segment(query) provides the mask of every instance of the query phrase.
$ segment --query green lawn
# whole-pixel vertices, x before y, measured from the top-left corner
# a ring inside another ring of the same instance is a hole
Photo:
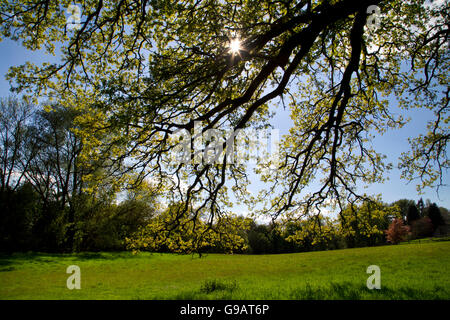
[[[450,299],[450,241],[365,248],[278,255],[229,255],[211,254],[201,258],[183,255],[142,253],[137,256],[127,252],[117,253],[89,253],[68,255],[54,254],[18,254],[0,257],[0,299]],[[78,265],[81,270],[81,290],[69,290],[66,286],[66,268],[70,265]],[[365,284],[370,275],[365,272],[369,265],[378,265],[381,269],[381,290],[369,290]]]

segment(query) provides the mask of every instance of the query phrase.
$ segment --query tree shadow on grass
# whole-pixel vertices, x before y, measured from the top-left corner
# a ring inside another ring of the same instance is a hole
[[[450,295],[449,291],[446,288],[438,286],[425,290],[416,288],[406,287],[393,288],[384,286],[380,289],[369,290],[366,286],[348,282],[331,283],[325,286],[315,286],[308,283],[303,286],[295,288],[289,291],[281,291],[277,293],[273,290],[267,290],[267,295],[263,294],[253,298],[249,292],[246,293],[246,288],[238,286],[236,282],[217,280],[208,280],[202,284],[199,289],[186,290],[174,294],[174,295],[151,297],[148,299],[173,300],[206,300],[210,299],[219,300],[229,300],[240,299],[241,293],[245,299],[282,300],[448,300]]]
[[[450,297],[450,293],[444,287],[436,286],[431,289],[420,289],[408,287],[392,288],[382,288],[379,293],[375,292],[374,295],[378,294],[383,296],[382,299],[397,300],[448,300]]]
[[[74,254],[72,256],[78,260],[114,260],[127,257],[128,258],[132,256],[127,252],[126,256],[123,252],[111,254],[112,253],[93,252],[83,252]]]
[[[13,263],[11,261],[0,256],[0,272],[12,271],[16,269],[14,266],[12,266]]]
[[[343,282],[345,283],[331,283],[329,286],[321,287],[314,286],[308,283],[305,286],[293,289],[289,294],[289,299],[298,300],[332,300],[336,299],[341,300],[360,300],[362,297],[362,292],[361,288],[350,283]]]
[[[150,259],[159,253],[152,253],[144,255],[140,253],[134,254],[130,251],[120,251],[118,252],[83,252],[77,253],[60,255],[63,257],[67,257],[82,261],[89,260],[108,260],[129,259],[142,259],[140,258]]]
[[[129,259],[134,257],[139,258],[139,256],[133,256],[131,252],[123,251],[125,252],[93,252],[71,253],[48,253],[32,252],[7,254],[3,253],[0,254],[0,271],[10,271],[15,270],[15,266],[17,266],[29,263],[57,263],[67,261],[83,261],[98,260],[111,261],[119,259]],[[149,258],[152,256],[147,256],[144,258]]]
[[[330,283],[330,285],[321,287],[314,287],[309,284],[307,284],[303,287],[292,290],[289,295],[289,299],[302,300],[434,300],[449,299],[449,293],[445,288],[437,286],[432,289],[425,290],[418,288],[405,287],[393,288],[384,286],[380,289],[369,290],[365,285],[358,285],[348,282],[343,282],[341,283]]]
[[[2,272],[13,271],[17,269],[13,266],[18,264],[20,264],[19,263],[15,257],[12,256],[14,255],[2,253],[0,255],[0,272]]]

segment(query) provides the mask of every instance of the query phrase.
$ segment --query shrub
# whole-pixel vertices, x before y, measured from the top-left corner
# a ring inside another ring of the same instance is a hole
[[[207,294],[211,293],[215,291],[232,291],[236,289],[237,285],[236,281],[227,281],[215,279],[211,279],[213,280],[206,280],[203,284],[200,289],[200,291],[205,293]]]

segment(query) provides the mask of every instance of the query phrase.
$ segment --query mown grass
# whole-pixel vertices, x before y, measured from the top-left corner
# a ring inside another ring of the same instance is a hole
[[[450,242],[446,241],[330,251],[275,255],[229,255],[211,254],[204,257],[168,254],[155,254],[143,253],[136,255],[127,252],[115,253],[48,254],[16,254],[0,257],[0,299],[277,299],[450,299]],[[66,267],[75,264],[81,268],[81,290],[69,290],[66,286]],[[365,284],[369,276],[366,272],[368,265],[378,265],[381,269],[381,290],[369,290]]]

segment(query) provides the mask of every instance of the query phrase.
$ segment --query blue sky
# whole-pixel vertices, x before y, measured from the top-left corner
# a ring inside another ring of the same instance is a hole
[[[450,187],[441,187],[438,195],[435,189],[429,189],[423,190],[424,194],[419,195],[416,189],[416,184],[414,181],[409,183],[407,181],[400,178],[401,171],[396,169],[399,157],[401,157],[401,153],[409,150],[410,146],[407,138],[419,135],[421,133],[425,133],[427,122],[433,118],[433,113],[429,110],[419,109],[409,110],[406,112],[397,107],[397,103],[392,99],[390,107],[393,112],[397,114],[402,114],[405,118],[410,117],[410,122],[400,129],[390,130],[383,135],[379,135],[374,139],[373,144],[375,150],[387,156],[386,162],[392,162],[393,168],[386,176],[390,179],[382,184],[376,184],[363,191],[369,194],[381,194],[383,201],[390,203],[403,198],[418,200],[421,196],[424,200],[429,199],[441,206],[450,208]],[[281,134],[286,133],[292,123],[290,119],[288,110],[283,111],[282,107],[273,120],[273,125],[280,130]],[[444,172],[443,182],[448,184],[450,180],[450,172]]]
[[[419,110],[415,109],[402,114],[411,117],[411,121],[401,129],[389,131],[382,136],[378,136],[374,142],[375,150],[387,155],[387,161],[394,163],[394,169],[387,175],[389,179],[386,183],[374,185],[364,191],[369,194],[382,194],[383,201],[390,203],[396,200],[404,198],[418,200],[421,196],[424,200],[429,199],[441,206],[450,208],[450,187],[442,187],[438,195],[434,189],[426,189],[422,195],[417,194],[415,182],[408,183],[407,181],[400,179],[400,171],[395,168],[401,153],[409,149],[408,137],[416,136],[420,133],[425,133],[426,124],[433,116],[429,110]],[[0,97],[7,97],[10,93],[9,88],[9,84],[5,79],[5,74],[11,66],[19,65],[28,61],[39,64],[45,61],[57,61],[57,57],[50,56],[40,52],[34,52],[28,51],[19,44],[10,40],[3,40],[0,44]],[[272,123],[275,129],[279,129],[281,135],[287,133],[292,124],[289,115],[289,111],[279,107]],[[255,191],[265,186],[260,181],[252,181],[251,191]],[[404,112],[397,108],[395,101],[391,101],[391,107],[393,112],[399,113]],[[444,183],[449,183],[450,172],[445,172],[443,179]],[[246,209],[242,205],[235,208],[238,213],[244,213]]]

